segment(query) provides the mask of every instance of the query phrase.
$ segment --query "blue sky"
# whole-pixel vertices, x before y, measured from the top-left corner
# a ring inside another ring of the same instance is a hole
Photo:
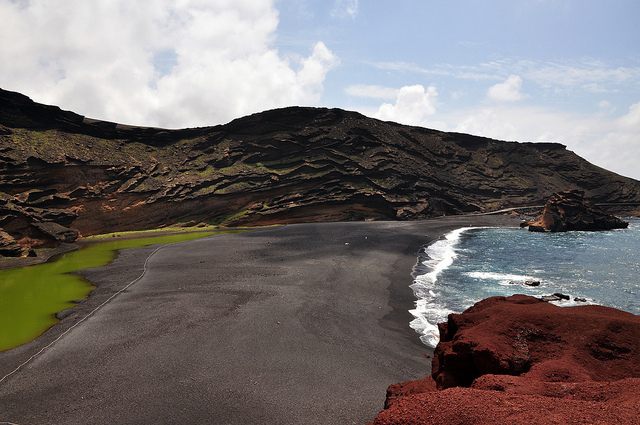
[[[137,2],[122,0],[0,0],[0,13],[6,23],[0,28],[0,88],[23,92],[39,102],[55,104],[87,116],[132,124],[175,128],[219,124],[250,113],[290,105],[328,106],[358,111],[372,117],[449,131],[458,131],[506,140],[559,142],[595,164],[640,180],[640,2],[624,0],[483,0],[438,1],[396,0],[152,0]]]

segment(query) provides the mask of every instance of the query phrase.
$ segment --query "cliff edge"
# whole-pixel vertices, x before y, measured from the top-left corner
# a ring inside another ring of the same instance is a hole
[[[66,238],[75,231],[82,236],[118,231],[151,229],[175,224],[258,225],[300,222],[363,220],[413,220],[453,214],[482,213],[515,206],[539,205],[559,190],[580,189],[596,202],[621,203],[640,202],[640,183],[592,165],[560,144],[507,142],[457,133],[449,133],[372,119],[355,112],[337,109],[293,107],[262,112],[218,126],[174,130],[131,126],[96,120],[52,106],[38,104],[22,94],[0,90],[0,227],[24,248],[22,252],[59,243],[58,238],[43,233],[41,223],[54,223],[72,231],[57,233]]]
[[[556,193],[547,202],[542,212],[535,220],[522,223],[521,227],[528,227],[528,231],[541,232],[562,232],[575,230],[580,231],[587,231],[608,230],[624,228],[628,227],[629,223],[609,213],[598,207],[592,202],[584,197],[584,191],[576,190],[571,190]]]
[[[428,424],[565,423],[569,424],[598,423],[635,424],[640,416],[640,352],[636,349],[640,344],[640,317],[611,308],[596,306],[558,307],[529,296],[516,295],[509,297],[492,297],[479,302],[461,314],[450,314],[448,322],[440,324],[441,341],[436,348],[432,364],[432,374],[420,381],[397,384],[389,387],[385,409],[376,418],[373,425],[408,424]]]

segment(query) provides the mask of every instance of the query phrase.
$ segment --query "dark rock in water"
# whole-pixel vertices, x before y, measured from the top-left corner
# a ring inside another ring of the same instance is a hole
[[[387,391],[387,402],[373,424],[378,425],[467,424],[546,423],[598,423],[637,424],[640,416],[640,336],[640,316],[607,307],[591,305],[559,307],[522,294],[509,297],[492,297],[479,302],[461,314],[450,314],[447,322],[439,325],[441,341],[435,349],[432,365],[432,375],[422,380],[391,385]]]
[[[540,281],[528,280],[524,281],[510,281],[509,284],[514,285],[521,285],[535,287],[540,285]]]
[[[604,211],[592,203],[591,201],[584,198],[584,192],[580,190],[568,190],[570,191],[557,192],[546,204],[540,216],[532,222],[527,222],[523,223],[523,227],[528,226],[529,231],[540,232],[548,231],[555,232],[561,232],[575,230],[587,231],[600,230],[607,230],[628,227],[629,223],[622,220]]]
[[[576,302],[585,302],[587,301],[586,298],[579,297],[575,297],[574,300]]]
[[[531,224],[525,223],[525,226],[522,227],[528,227],[528,230],[534,232],[544,232],[548,230],[544,227],[545,226],[535,224]]]
[[[547,302],[558,301],[566,300],[570,300],[570,296],[560,293],[555,293],[553,294],[540,297],[540,300]]]
[[[13,237],[6,232],[0,229],[0,255],[7,257],[18,257],[22,255],[23,249],[21,245],[17,243]]]
[[[546,302],[560,301],[562,299],[554,295],[546,295],[540,297],[540,300]]]

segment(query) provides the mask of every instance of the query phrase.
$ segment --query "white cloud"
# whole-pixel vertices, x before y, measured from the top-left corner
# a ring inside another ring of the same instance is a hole
[[[422,85],[403,86],[396,95],[396,104],[383,103],[379,109],[375,117],[384,120],[393,121],[404,124],[415,125],[427,125],[427,117],[436,113],[435,105],[438,94],[434,86],[430,86],[426,91]]]
[[[598,107],[602,109],[610,109],[612,106],[610,102],[606,100],[603,100],[598,103]]]
[[[610,91],[603,87],[599,84],[595,83],[588,83],[590,84],[585,84],[580,88],[585,91],[591,93],[606,93]]]
[[[3,88],[23,92],[39,102],[52,103],[88,116],[131,124],[176,127],[218,124],[239,116],[271,108],[299,104],[313,105],[319,101],[327,72],[338,64],[338,60],[322,42],[317,42],[308,57],[297,59],[283,57],[273,46],[278,24],[278,14],[271,0],[222,0],[211,2],[200,0],[151,0],[136,3],[126,0],[59,1],[35,0],[19,5],[9,0],[0,0],[0,14],[5,22],[0,27],[0,78]]]
[[[451,123],[453,131],[468,133],[501,140],[534,141],[549,141],[562,143],[577,148],[582,148],[588,144],[587,140],[603,135],[595,130],[602,127],[602,123],[598,123],[595,117],[549,111],[545,108],[528,106],[517,106],[509,104],[487,108],[473,109],[447,117],[447,121]]]
[[[620,128],[634,133],[635,138],[637,143],[638,139],[640,139],[640,102],[630,106],[628,113],[619,119]]]
[[[418,64],[406,62],[369,62],[370,66],[398,76],[425,74],[433,76],[439,87],[455,87],[438,105],[438,114],[414,116],[414,108],[405,108],[401,113],[403,102],[397,101],[395,105],[386,103],[376,111],[366,111],[370,116],[381,117],[408,124],[421,125],[445,131],[457,131],[505,140],[530,141],[553,141],[565,144],[577,154],[599,166],[640,180],[640,168],[636,165],[640,154],[640,108],[634,88],[640,86],[640,67],[633,64],[623,67],[602,61],[581,59],[553,62],[505,59],[474,65],[436,64],[427,69]],[[622,117],[615,117],[621,101],[634,103]],[[493,85],[484,93],[477,93],[481,81],[491,81]],[[527,93],[523,92],[522,81],[526,81]],[[454,83],[452,79],[464,80],[464,84]],[[604,93],[607,97],[606,101],[601,98]],[[480,98],[486,94],[484,103]]]
[[[540,107],[505,105],[501,105],[491,108],[472,109],[445,116],[436,116],[445,124],[438,129],[467,133],[501,140],[530,141],[550,141],[565,144],[568,148],[587,160],[599,166],[623,175],[639,179],[637,160],[640,156],[640,143],[638,143],[640,131],[640,102],[630,106],[628,113],[618,118],[612,118],[599,112],[592,114],[561,113]]]
[[[628,82],[640,80],[640,68],[636,67],[614,67],[602,62],[585,60],[564,64],[565,63],[546,62],[540,63],[529,61],[521,61],[511,65],[507,65],[521,70],[524,75],[528,78],[544,87],[558,86],[563,87],[584,87],[599,90],[597,91],[607,90],[601,85],[604,84],[611,86]]]
[[[506,59],[473,65],[457,65],[445,63],[435,65],[430,68],[425,68],[417,64],[399,61],[395,62],[370,62],[369,64],[377,69],[407,73],[425,74],[444,77],[450,77],[468,81],[503,80],[511,75],[515,75],[546,89],[553,89],[557,91],[581,90],[593,93],[614,92],[619,91],[621,85],[640,84],[640,67],[617,67],[601,61],[589,60],[575,60],[565,63],[524,60],[516,61]]]
[[[501,77],[494,70],[486,67],[465,66],[446,64],[441,64],[431,68],[424,68],[414,63],[410,63],[399,61],[394,62],[371,62],[368,64],[375,68],[387,71],[394,71],[425,74],[478,81],[485,80],[494,80]]]
[[[522,99],[523,95],[520,91],[522,84],[522,79],[516,75],[510,75],[504,83],[500,83],[493,86],[488,90],[488,97],[493,100],[500,102],[513,102]]]
[[[399,89],[389,88],[385,87],[376,85],[353,85],[346,88],[345,91],[348,95],[358,97],[371,98],[376,99],[395,100],[399,92]]]
[[[518,134],[517,130],[513,124],[499,115],[499,113],[492,109],[483,109],[473,113],[461,122],[455,127],[455,131],[458,132],[471,134],[503,140],[515,140]]]
[[[315,45],[312,56],[302,60],[302,64],[301,68],[297,74],[297,80],[301,87],[305,89],[311,96],[315,103],[320,96],[322,89],[322,84],[325,79],[327,72],[339,64],[339,60],[321,41]]]
[[[640,180],[640,172],[638,168],[638,158],[640,158],[640,102],[630,105],[628,113],[613,121],[600,120],[592,124],[595,129],[603,129],[596,133],[596,137],[591,137],[589,142],[585,147],[584,156],[600,166],[624,175]]]
[[[467,94],[463,91],[455,91],[451,93],[451,99],[455,101],[456,101],[464,97]]]
[[[357,15],[359,6],[358,0],[335,0],[334,6],[331,12],[331,16],[335,18],[344,18],[348,17],[353,18]]]

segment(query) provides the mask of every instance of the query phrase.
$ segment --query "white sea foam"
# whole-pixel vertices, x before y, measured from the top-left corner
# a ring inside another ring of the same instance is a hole
[[[491,280],[496,281],[501,284],[508,284],[511,282],[523,282],[525,281],[540,280],[533,276],[527,275],[510,274],[491,272],[481,272],[475,271],[473,272],[468,272],[464,273],[465,275],[475,279],[484,280]]]
[[[475,228],[458,228],[437,241],[427,246],[422,257],[418,259],[418,265],[423,267],[413,268],[428,271],[425,273],[420,273],[416,278],[423,285],[435,284],[442,271],[451,266],[457,255],[455,249],[455,247],[459,241],[461,236],[464,232]]]
[[[575,297],[571,296],[570,300],[550,301],[549,303],[562,307],[571,307],[587,305],[599,305],[595,300],[591,299],[587,299],[583,302],[584,301],[577,301],[576,302]]]
[[[436,323],[444,321],[449,314],[454,312],[443,307],[433,300],[427,300],[421,299],[416,302],[416,309],[409,311],[416,318],[410,323],[410,327],[420,334],[421,341],[426,345],[433,348],[439,343],[439,331]]]
[[[413,270],[414,282],[412,288],[418,300],[415,307],[411,312],[415,318],[411,324],[426,345],[434,346],[439,342],[437,324],[446,320],[449,313],[460,313],[479,300],[494,296],[509,296],[519,292],[540,298],[556,293],[567,294],[571,299],[551,302],[559,306],[578,306],[588,304],[598,304],[613,307],[640,315],[640,287],[636,278],[640,272],[640,219],[631,220],[630,228],[608,232],[594,232],[546,235],[524,232],[519,229],[498,229],[480,233],[467,243],[464,234],[470,228],[462,228],[448,234],[442,239],[423,249]],[[510,285],[509,282],[540,281],[540,286]]]
[[[438,278],[442,272],[451,266],[457,256],[456,248],[463,233],[473,229],[477,229],[481,227],[468,227],[454,230],[435,242],[429,245],[421,252],[414,270],[415,281],[411,286],[417,299],[416,308],[409,311],[415,318],[410,324],[411,328],[421,335],[420,339],[426,346],[435,347],[439,341],[439,335],[437,323],[445,321],[452,310],[445,308],[439,299],[441,295],[438,291]]]

